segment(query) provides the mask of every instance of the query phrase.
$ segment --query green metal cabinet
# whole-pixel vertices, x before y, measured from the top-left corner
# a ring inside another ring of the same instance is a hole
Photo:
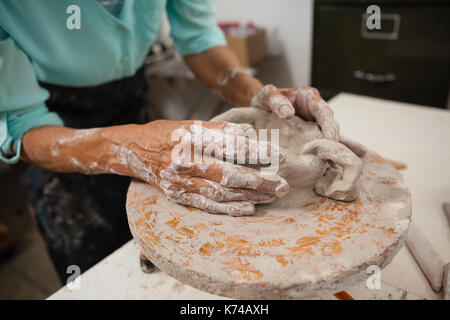
[[[450,84],[450,1],[342,1],[315,1],[314,12],[312,85],[318,88],[324,97],[328,98],[340,92],[348,92],[394,100],[444,108],[447,104]],[[367,6],[375,3],[381,8],[381,29],[372,31],[366,27],[365,18]]]

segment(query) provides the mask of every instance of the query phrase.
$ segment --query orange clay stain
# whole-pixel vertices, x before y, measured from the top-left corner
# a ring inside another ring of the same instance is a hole
[[[293,247],[289,247],[285,248],[287,249],[293,253],[297,254],[301,255],[297,258],[302,258],[303,253],[307,253],[311,255],[314,255],[314,253],[310,247],[320,242],[320,237],[303,237],[298,239],[296,243],[299,245],[297,246]]]
[[[297,248],[288,248],[286,249],[291,250],[291,256],[295,257],[297,261],[303,260],[304,258],[307,260],[311,259],[308,257],[314,256],[315,254],[311,247],[301,248],[295,247]],[[295,249],[293,250],[290,249]]]
[[[183,262],[183,267],[189,267],[191,262],[192,261],[188,260],[184,263]]]
[[[269,214],[268,214],[264,216],[254,217],[250,218],[246,217],[241,218],[242,222],[245,223],[272,223],[277,222],[278,219]]]
[[[145,223],[146,221],[145,217],[141,215],[136,221],[135,224],[136,227],[138,227]]]
[[[159,195],[152,195],[152,197],[148,197],[143,200],[142,203],[143,206],[147,206],[151,205],[156,204],[159,197],[157,196]]]
[[[247,244],[248,242],[247,240],[242,238],[236,237],[230,237],[230,236],[226,238],[226,240],[229,244],[233,244],[238,245]]]
[[[285,248],[291,252],[290,256],[295,256],[297,260],[305,258],[308,260],[318,250],[324,255],[330,256],[341,253],[343,249],[340,240],[351,240],[353,234],[358,231],[347,224],[361,222],[358,218],[363,207],[362,202],[350,203],[346,203],[331,201],[329,199],[323,211],[312,211],[316,217],[316,221],[320,227],[316,232],[317,236],[302,237],[297,240],[297,246]],[[366,232],[365,230],[361,230],[360,233]],[[327,200],[322,200],[321,203],[325,202]],[[304,257],[305,253],[309,255]]]
[[[136,192],[133,193],[133,196],[136,197],[140,196],[144,194],[145,193],[141,191],[141,192],[136,191]]]
[[[145,241],[146,244],[153,243],[158,244],[160,241],[160,237],[156,236],[149,228],[142,232],[142,236]]]
[[[145,212],[144,215],[145,219],[148,220],[149,220],[153,213],[153,211],[151,210],[149,210]]]
[[[213,237],[222,237],[226,235],[226,233],[218,230],[213,230],[215,231],[210,232],[210,236]]]
[[[168,225],[173,229],[180,235],[186,237],[190,239],[196,237],[197,235],[195,232],[188,228],[184,227],[178,227],[178,226],[180,222],[180,218],[176,217],[170,220],[165,222]]]
[[[308,246],[312,244],[317,243],[319,240],[320,242],[320,237],[312,236],[308,236],[310,237],[302,237],[297,240],[296,243],[301,246]]]
[[[341,238],[345,235],[351,235],[352,233],[353,228],[351,227],[346,227],[348,228],[344,228],[340,229],[337,233],[336,231],[335,237],[340,238]]]
[[[260,271],[255,269],[251,266],[249,262],[243,263],[240,257],[239,257],[230,261],[222,262],[222,263],[230,267],[224,267],[223,269],[228,275],[234,279],[239,280],[253,281],[259,279],[264,275]]]
[[[331,212],[334,212],[336,210],[341,211],[339,212],[343,211],[342,205],[341,207],[337,202],[331,209]]]
[[[216,241],[215,240],[215,244],[212,244],[208,242],[206,243],[199,249],[200,253],[204,254],[205,255],[211,255],[211,253],[221,249],[224,248],[224,244],[222,242]]]
[[[176,229],[177,233],[190,239],[191,239],[197,236],[197,234],[195,232],[188,228],[184,227],[181,227]]]
[[[283,267],[287,265],[288,263],[289,262],[285,259],[284,255],[278,254],[280,255],[276,255],[275,257],[277,262],[279,262]]]
[[[286,224],[292,224],[296,222],[296,220],[292,218],[287,218],[283,220],[283,223]]]
[[[175,242],[175,244],[179,244],[179,241],[175,239],[175,238],[171,233],[170,235],[166,235],[165,237],[167,240]]]
[[[238,257],[228,261],[223,262],[221,263],[229,266],[238,267],[249,267],[250,265],[250,263],[249,262],[245,263],[243,263],[240,257]]]
[[[326,250],[328,247],[329,246],[328,243],[323,243],[321,248],[320,249],[323,255],[331,256],[332,255],[327,252],[326,251]]]
[[[234,254],[241,256],[258,256],[261,254],[257,251],[254,251],[254,248],[251,243],[247,240],[243,238],[239,237],[226,236],[226,233],[216,230],[209,234],[213,237],[218,237],[222,238],[224,243],[220,242],[216,240],[216,243],[221,243],[219,250],[224,247]],[[212,248],[215,247],[210,244],[205,245],[207,246],[202,247],[201,251],[205,254],[209,254]]]
[[[372,153],[370,153],[367,155],[378,163],[384,163],[385,161],[384,159],[376,154]]]
[[[340,253],[342,252],[342,248],[339,241],[332,241],[331,245],[332,251],[336,254]]]
[[[258,243],[259,246],[264,247],[278,247],[286,245],[286,242],[281,238],[278,239],[262,240]]]
[[[303,208],[305,208],[311,206],[317,206],[317,203],[313,202],[309,203],[307,203],[301,206]]]
[[[232,252],[237,254],[239,256],[248,256],[253,255],[251,256],[259,255],[259,253],[253,253],[252,255],[252,248],[250,247],[238,246],[236,246],[232,248]]]
[[[194,229],[199,230],[208,230],[207,226],[206,225],[202,223],[197,223],[199,224],[194,225]]]
[[[332,228],[322,230],[318,230],[317,228],[316,233],[322,235],[322,236],[329,235],[333,233],[337,233],[336,232],[341,230],[343,228],[341,227],[330,227]]]
[[[174,229],[176,229],[177,225],[179,224],[180,220],[180,219],[176,217],[171,220],[164,222],[169,225]]]
[[[252,247],[247,246],[245,246],[249,244],[247,240],[242,238],[236,237],[230,237],[230,236],[226,238],[226,247],[233,250],[231,252],[235,253],[240,256],[247,256],[251,255],[252,251]]]
[[[379,182],[386,185],[390,185],[395,183],[393,181],[385,180],[385,179]]]
[[[252,281],[260,279],[263,275],[260,271],[256,270],[249,270],[237,268],[227,267],[223,268],[223,270],[232,278],[236,280],[239,280]]]

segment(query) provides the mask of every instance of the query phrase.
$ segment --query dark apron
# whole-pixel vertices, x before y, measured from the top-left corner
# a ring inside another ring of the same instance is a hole
[[[63,283],[73,273],[67,273],[67,266],[78,265],[82,273],[131,239],[126,216],[125,207],[126,193],[131,178],[115,175],[90,175],[52,172],[35,166],[22,164],[21,177],[27,191],[30,210],[46,243],[50,256]],[[50,91],[50,98],[46,102],[49,109],[59,114],[67,127],[78,128],[89,128],[134,123],[145,123],[150,121],[147,110],[148,87],[142,67],[134,76],[98,86],[78,88],[52,85],[41,83],[40,85]]]

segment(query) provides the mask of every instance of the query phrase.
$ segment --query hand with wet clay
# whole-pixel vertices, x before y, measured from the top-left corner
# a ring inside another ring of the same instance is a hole
[[[234,162],[241,154],[243,162],[248,161],[252,152],[258,152],[262,148],[270,148],[270,145],[239,135],[243,125],[219,122],[215,123],[189,121],[177,122],[159,120],[139,129],[143,132],[132,141],[118,146],[118,152],[124,155],[124,162],[129,164],[135,162],[137,166],[131,166],[129,174],[139,177],[157,187],[171,199],[179,203],[191,206],[215,213],[224,213],[237,216],[254,214],[255,210],[254,204],[271,202],[275,199],[275,195],[286,192],[287,184],[281,176],[277,181],[266,180],[257,170],[224,161],[228,159]],[[148,168],[147,173],[143,175],[140,170],[141,166]],[[136,157],[136,161],[131,161],[130,157]]]
[[[267,163],[274,148],[267,142],[250,139],[241,134],[250,125],[221,122],[175,121],[159,120],[143,125],[128,125],[93,129],[79,130],[57,127],[41,127],[30,131],[24,136],[22,159],[52,170],[67,172],[79,172],[89,174],[111,173],[135,177],[155,186],[175,202],[194,207],[213,213],[223,213],[235,216],[252,215],[255,211],[255,204],[272,202],[276,196],[285,196],[289,188],[287,183],[282,177],[266,178],[257,170],[237,163],[247,164],[255,154],[268,155],[257,160]]]
[[[316,121],[320,127],[325,138],[337,141],[339,141],[339,125],[334,119],[334,115],[332,110],[322,98],[317,90],[311,87],[303,87],[288,89],[279,89],[273,85],[264,85],[252,99],[251,106],[260,108],[271,111],[281,118],[286,119],[291,117],[295,114],[308,121]]]
[[[260,108],[271,111],[283,119],[289,118],[296,114],[303,119],[309,121],[315,121],[320,127],[324,137],[344,144],[359,156],[363,156],[366,152],[365,147],[360,144],[340,136],[339,131],[339,126],[334,118],[334,114],[332,110],[326,102],[320,95],[317,89],[310,87],[303,86],[297,88],[281,89],[269,84],[261,88],[254,96],[251,101],[251,106]]]

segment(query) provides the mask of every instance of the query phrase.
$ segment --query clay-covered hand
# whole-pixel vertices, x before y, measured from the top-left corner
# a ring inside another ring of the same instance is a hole
[[[160,120],[141,126],[136,126],[134,132],[112,137],[113,143],[111,148],[116,154],[115,160],[110,164],[110,168],[117,173],[137,177],[155,186],[173,200],[178,203],[202,209],[214,213],[223,213],[235,216],[252,215],[255,211],[254,204],[272,202],[276,196],[281,196],[287,193],[288,187],[287,183],[283,178],[265,179],[258,170],[243,165],[233,164],[237,159],[247,163],[251,156],[263,149],[260,154],[270,155],[272,147],[266,142],[259,142],[241,135],[242,128],[250,125],[219,122],[172,121]]]
[[[272,111],[281,118],[286,119],[291,117],[296,114],[303,119],[309,121],[316,121],[320,127],[324,137],[344,144],[350,148],[356,155],[361,156],[365,154],[365,148],[361,145],[348,139],[343,139],[339,133],[339,126],[334,117],[334,113],[325,100],[323,100],[317,89],[310,87],[304,86],[296,88],[280,89],[270,84],[263,87],[252,99],[251,106],[257,107]]]
[[[255,107],[259,107],[273,112],[281,118],[289,118],[296,114],[305,120],[310,121],[316,121],[321,128],[324,137],[332,140],[339,141],[339,125],[334,119],[333,112],[326,102],[321,97],[317,89],[305,86],[297,88],[279,89],[273,85],[269,84],[264,86],[252,99],[251,105]]]

